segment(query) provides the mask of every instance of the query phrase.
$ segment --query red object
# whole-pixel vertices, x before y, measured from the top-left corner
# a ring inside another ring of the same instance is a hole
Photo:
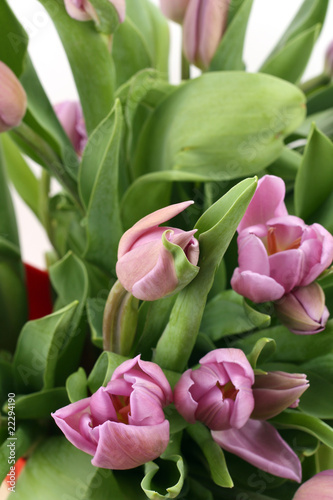
[[[48,272],[37,268],[28,264],[24,264],[26,275],[26,283],[28,298],[28,302],[29,320],[32,320],[40,318],[52,313],[53,304],[52,306],[51,286],[48,273]]]

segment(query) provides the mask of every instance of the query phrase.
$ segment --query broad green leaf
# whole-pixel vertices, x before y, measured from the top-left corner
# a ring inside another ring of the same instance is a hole
[[[87,272],[83,263],[78,257],[69,252],[62,260],[50,267],[50,277],[52,284],[58,295],[58,307],[62,307],[73,301],[77,301],[78,305],[69,325],[64,338],[56,368],[56,380],[59,385],[64,385],[65,380],[70,373],[77,368],[85,339],[86,329],[86,320],[83,314],[85,308],[85,304],[89,293],[89,284]]]
[[[40,426],[34,423],[28,423],[22,422],[16,427],[15,438],[15,456],[16,460],[26,453],[36,440],[41,437],[41,431]],[[4,480],[10,468],[13,464],[8,462],[9,456],[9,446],[8,448],[9,441],[6,439],[0,447],[0,484]],[[15,496],[11,498],[15,498]]]
[[[321,25],[318,24],[303,32],[296,37],[292,39],[269,59],[266,61],[260,69],[261,72],[273,75],[293,83],[298,83],[302,76],[306,67],[317,39],[320,33]]]
[[[63,437],[54,437],[44,442],[36,449],[27,462],[16,485],[16,491],[9,496],[9,500],[60,500],[104,500],[108,498],[115,500],[126,500],[119,488],[112,471],[108,469],[100,469],[91,465],[91,456],[77,449]]]
[[[278,176],[282,178],[286,182],[290,181],[294,182],[299,168],[302,160],[302,155],[296,151],[290,149],[287,147],[283,149],[281,154],[276,161],[271,164],[267,169],[269,174]]]
[[[107,271],[111,275],[115,273],[114,269],[117,259],[117,252],[119,240],[123,233],[120,212],[118,192],[119,186],[120,150],[122,135],[123,118],[120,104],[117,99],[114,109],[102,123],[95,133],[100,134],[101,141],[97,150],[93,146],[93,136],[87,146],[85,155],[82,164],[80,180],[82,199],[88,208],[86,224],[87,236],[87,245],[84,258]],[[90,167],[93,172],[88,172]]]
[[[195,227],[199,236],[200,256],[198,265],[201,269],[195,279],[179,293],[170,315],[169,322],[158,342],[154,354],[154,361],[164,368],[176,371],[182,371],[185,367],[190,356],[198,334],[208,294],[213,283],[215,273],[243,215],[256,189],[256,179],[246,179],[234,187],[224,196],[206,211],[198,221]],[[180,330],[182,334],[178,335]]]
[[[8,182],[6,167],[6,160],[0,142],[0,233],[1,237],[7,240],[18,247],[19,247],[19,240],[14,209],[9,189]]]
[[[91,340],[94,345],[101,349],[103,348],[103,319],[105,304],[105,300],[101,298],[89,298],[87,301],[87,317],[89,324],[91,332]]]
[[[256,311],[249,306],[242,297],[232,290],[225,290],[210,300],[205,308],[200,329],[204,332],[214,341],[218,340],[223,337],[248,331],[258,327],[268,327],[270,323],[270,318],[269,316]]]
[[[66,383],[66,389],[70,402],[73,403],[82,399],[88,397],[87,386],[87,378],[84,370],[81,366],[77,371],[73,373],[67,378]]]
[[[329,139],[314,126],[313,126],[304,152],[303,159],[296,177],[294,197],[296,215],[304,219],[306,219],[317,210],[333,191],[333,172],[332,167],[333,145]]]
[[[317,129],[319,129],[322,133],[326,135],[331,139],[333,139],[333,107],[326,109],[325,110],[311,115],[306,118],[301,126],[297,129],[295,133],[301,137],[306,138],[311,132],[314,122]]]
[[[24,67],[25,59],[28,43],[28,38],[27,34],[11,10],[6,0],[2,0],[0,3],[0,60],[10,67],[17,77],[20,77]]]
[[[178,433],[187,427],[189,424],[178,412],[173,404],[172,404],[163,409],[166,417],[170,424],[170,434],[172,435]],[[178,381],[180,377],[178,373]]]
[[[111,58],[106,43],[97,31],[96,31],[92,22],[79,22],[71,18],[67,13],[62,0],[40,0],[40,2],[49,13],[59,34],[70,64],[82,106],[88,132],[90,133],[109,112],[113,104],[114,72]]]
[[[187,498],[193,500],[203,500],[201,499],[210,500],[214,500],[213,496],[211,491],[205,487],[198,481],[192,478],[187,478],[187,479],[189,486],[190,491],[189,492],[190,497],[189,495]]]
[[[114,371],[120,364],[129,358],[113,353],[105,351],[99,356],[96,362],[93,369],[90,374],[88,378],[88,386],[91,392],[93,393],[97,391],[99,387],[104,386],[109,382]]]
[[[206,460],[207,460],[212,478],[215,484],[224,488],[233,488],[233,482],[229,474],[227,466],[222,449],[213,439],[209,430],[205,426],[200,423],[196,423],[187,427],[186,431],[197,444],[200,448]]]
[[[243,50],[247,26],[253,3],[253,0],[244,0],[232,19],[232,22],[229,22],[227,29],[222,38],[222,40],[214,56],[209,69],[210,71],[233,70],[243,70],[245,66],[243,60]],[[232,5],[228,8],[232,9]]]
[[[307,103],[307,112],[308,116],[325,110],[333,106],[333,84],[329,85],[319,89],[311,94],[308,98]]]
[[[8,394],[12,391],[13,387],[13,381],[12,364],[6,359],[2,359],[0,356],[0,409],[4,403],[8,401]]]
[[[284,428],[289,428],[301,430],[310,434],[316,437],[323,443],[333,449],[333,428],[318,418],[301,413],[297,411],[290,410],[286,410],[280,414],[269,421],[275,424]]]
[[[18,194],[38,218],[40,209],[39,204],[39,185],[37,179],[24,159],[17,147],[7,134],[2,134],[1,139],[8,175],[10,180],[13,184]]]
[[[67,339],[68,331],[78,304],[76,301],[64,308],[52,314],[36,320],[26,323],[19,337],[14,359],[14,375],[16,380],[17,392],[24,393],[31,391],[38,391],[52,388],[54,384],[56,367],[60,352]]]
[[[252,350],[247,357],[253,369],[255,369],[258,363],[263,362],[272,356],[276,349],[276,344],[274,340],[269,338],[262,338],[257,341]]]
[[[134,161],[134,172],[137,177],[156,170],[175,170],[216,180],[228,180],[250,175],[259,171],[277,158],[283,149],[283,138],[294,130],[303,120],[305,113],[304,95],[294,86],[286,82],[264,74],[253,74],[242,72],[211,72],[185,83],[165,99],[155,110],[146,124],[139,140]]]
[[[35,419],[33,420],[50,418],[50,414],[59,408],[67,405],[69,402],[66,389],[62,387],[53,388],[31,393],[26,395],[17,396],[15,410],[16,417],[19,419]]]
[[[112,34],[116,30],[119,25],[119,16],[117,11],[113,4],[108,0],[90,0],[90,2],[93,6],[97,15],[98,21],[96,21],[95,25],[98,31],[105,34]]]

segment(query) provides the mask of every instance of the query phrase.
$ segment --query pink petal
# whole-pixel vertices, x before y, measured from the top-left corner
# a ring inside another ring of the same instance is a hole
[[[277,176],[267,175],[259,180],[257,189],[246,211],[244,216],[237,229],[238,233],[247,227],[259,224],[265,224],[270,218],[277,217],[288,215],[288,213],[284,203],[285,187],[283,180]]]
[[[301,286],[305,286],[309,284],[313,281],[332,263],[333,255],[333,237],[328,231],[318,224],[314,224],[308,227],[304,234],[304,240],[302,243],[301,248],[305,254],[305,264],[303,272],[303,278],[300,284]]]
[[[259,421],[250,419],[240,430],[232,429],[225,431],[212,431],[212,437],[222,448],[238,456],[264,471],[277,476],[301,482],[301,464],[296,454],[282,438],[274,427],[265,421]]]
[[[272,278],[268,276],[264,276],[250,271],[246,271],[240,272],[239,268],[236,268],[231,279],[231,286],[237,293],[244,296],[257,303],[277,300],[282,297],[285,291],[283,287]]]
[[[187,8],[183,24],[183,50],[186,57],[191,63],[195,62],[196,58],[198,43],[198,29],[200,10],[200,6],[201,0],[190,0],[189,4]]]
[[[269,260],[266,249],[263,243],[256,235],[252,234],[248,234],[247,236],[242,238],[241,235],[238,239],[238,247],[239,259],[238,257],[239,267],[240,271],[250,271],[263,275],[269,276],[270,272]]]
[[[93,433],[95,438],[98,443],[96,452],[92,462],[93,466],[117,470],[123,470],[137,467],[157,458],[164,452],[169,442],[169,422],[165,420],[161,424],[150,426],[136,426],[113,422],[109,421],[100,426],[93,429]]]
[[[199,360],[201,365],[217,363],[233,363],[237,366],[238,364],[242,369],[245,376],[254,383],[254,373],[252,368],[246,356],[242,350],[235,348],[222,348],[211,351]],[[232,373],[230,369],[229,376],[232,377]]]
[[[293,500],[333,500],[333,469],[329,470],[325,470],[317,474],[307,481],[300,486],[294,495]]]
[[[93,420],[93,425],[95,426],[101,424],[107,420],[112,420],[116,421],[118,420],[116,412],[112,403],[112,401],[108,393],[104,387],[100,387],[90,398],[90,405],[91,413]]]
[[[193,386],[194,382],[191,377],[192,372],[191,368],[183,373],[181,377],[177,383],[174,389],[174,400],[175,406],[177,410],[187,421],[191,423],[195,423],[195,414],[198,404],[193,398],[191,394],[190,388]]]
[[[271,278],[273,279],[283,287],[286,293],[290,292],[295,286],[298,286],[302,275],[301,273],[304,262],[304,254],[300,248],[296,250],[292,249],[276,253],[270,256],[269,255],[270,273]]]
[[[216,2],[201,0],[201,4],[200,13],[198,14],[197,49],[197,58],[203,63],[204,67],[208,67],[215,53],[226,27],[230,0],[220,0]]]
[[[182,23],[189,1],[190,0],[160,0],[161,9],[164,15],[175,22]]]

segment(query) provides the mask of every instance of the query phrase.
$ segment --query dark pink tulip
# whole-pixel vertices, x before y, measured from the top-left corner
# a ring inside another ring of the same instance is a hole
[[[276,313],[282,323],[294,333],[299,334],[314,334],[324,330],[330,313],[325,305],[325,295],[321,287],[317,283],[313,283],[307,286],[296,288],[291,292],[285,295],[279,300],[274,305]]]
[[[235,269],[231,282],[232,289],[255,302],[275,301],[299,286],[305,286],[313,282],[331,263],[333,259],[333,236],[319,224],[307,225],[299,218],[288,214],[283,201],[285,192],[284,182],[278,177],[266,175],[259,182],[254,196],[238,228],[238,241],[239,267]]]
[[[180,23],[183,21],[186,11],[188,5],[190,0],[160,0],[160,6],[162,11],[164,15],[175,22]]]
[[[80,103],[76,101],[64,101],[55,105],[54,108],[56,114],[61,124],[70,140],[77,154],[81,157],[87,141],[87,133],[82,110]]]
[[[90,397],[71,404],[58,410],[52,415],[56,423],[71,443],[81,450],[93,456],[92,464],[97,467],[122,470],[136,467],[156,458],[164,452],[169,442],[169,423],[165,418],[162,408],[171,402],[172,398],[171,388],[160,367],[152,362],[143,361],[138,356],[121,364],[114,372],[106,387],[102,387]]]
[[[64,0],[66,9],[68,14],[74,19],[81,21],[85,21],[94,20],[98,22],[98,17],[96,12],[94,8],[91,3],[87,0]],[[116,9],[119,17],[119,22],[123,22],[125,18],[125,14],[126,6],[125,0],[109,0],[113,5]]]
[[[189,422],[193,423],[197,420],[203,422],[212,430],[222,430],[234,428],[239,429],[247,422],[254,408],[254,400],[251,387],[254,382],[254,372],[244,353],[240,349],[229,348],[221,348],[210,352],[200,360],[200,368],[193,370],[187,370],[181,377],[174,389],[174,400],[177,411]]]
[[[188,207],[193,201],[187,201],[160,209],[148,215],[136,223],[133,227],[126,231],[120,240],[118,250],[118,261],[116,267],[116,272],[119,280],[123,287],[137,298],[143,300],[156,300],[165,296],[175,293],[185,287],[197,274],[199,269],[196,265],[199,257],[199,250],[198,241],[194,238],[195,230],[186,232],[178,229],[159,225],[176,216]]]
[[[272,425],[265,421],[254,420],[250,419],[241,429],[234,429],[219,431],[212,431],[212,437],[223,449],[238,456],[248,462],[262,470],[276,476],[285,478],[300,482],[302,473],[301,464],[297,456]]]
[[[317,474],[307,481],[300,486],[294,495],[293,500],[333,500],[333,470],[331,469],[329,470],[325,470]]]
[[[270,419],[289,407],[297,407],[301,396],[309,386],[306,375],[297,373],[292,374],[280,371],[272,371],[265,374],[259,374],[255,375],[255,382],[252,388],[255,404],[251,417],[255,419],[265,420]]]
[[[11,129],[19,125],[26,112],[27,102],[26,94],[19,80],[9,67],[0,60],[0,133]]]
[[[190,0],[187,8],[183,25],[183,47],[186,58],[192,63],[207,69],[211,61],[221,40],[226,28],[229,5],[229,0]]]

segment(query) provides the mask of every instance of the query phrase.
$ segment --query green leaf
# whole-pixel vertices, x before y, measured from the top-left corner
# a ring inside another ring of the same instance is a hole
[[[170,95],[156,108],[147,122],[139,140],[134,162],[134,172],[137,177],[156,170],[174,170],[214,180],[228,180],[250,175],[259,171],[277,158],[283,149],[283,138],[294,130],[303,120],[305,113],[304,95],[295,87],[287,82],[267,75],[232,71],[207,73],[182,85]]]
[[[296,37],[292,39],[269,59],[264,63],[260,69],[261,72],[279,77],[290,82],[295,83],[299,82],[304,72],[321,29],[321,25],[318,24],[303,32]]]
[[[245,332],[253,329],[257,327],[262,328],[269,326],[270,322],[270,317],[253,309],[245,302],[244,298],[232,290],[225,290],[217,295],[211,300],[210,300],[205,308],[200,329],[204,332],[214,341],[226,336]]]
[[[80,187],[82,200],[88,208],[86,225],[87,235],[87,246],[84,257],[89,261],[102,268],[112,275],[116,264],[118,243],[123,232],[121,222],[118,196],[120,160],[119,156],[122,137],[122,128],[123,122],[121,106],[118,100],[112,111],[91,137],[86,149],[82,163],[80,177]],[[98,148],[94,147],[95,143],[95,133],[99,139]]]
[[[49,13],[59,34],[70,64],[82,106],[88,133],[92,131],[109,112],[113,104],[114,71],[110,55],[106,44],[103,39],[95,29],[93,22],[79,22],[71,18],[67,13],[62,0],[40,0],[41,3]]]
[[[298,136],[306,138],[310,133],[314,122],[318,130],[330,138],[333,139],[333,107],[329,108],[325,110],[311,115],[306,118],[301,126],[295,132]]]
[[[317,129],[314,124],[312,128],[304,153],[303,158],[296,179],[294,196],[296,216],[306,219],[317,210],[333,191],[333,175],[332,166],[333,144],[326,136]]]
[[[256,343],[253,348],[251,352],[247,357],[253,369],[255,369],[258,363],[263,362],[272,356],[276,349],[276,344],[274,340],[269,338],[260,338]]]
[[[94,345],[101,349],[103,348],[103,322],[104,310],[106,301],[101,298],[89,298],[87,301],[87,316],[89,324],[91,331],[91,340]]]
[[[28,43],[28,38],[27,34],[11,10],[6,0],[2,0],[0,4],[0,60],[10,67],[17,77],[20,77],[24,67],[25,59]]]
[[[96,21],[95,25],[98,31],[105,34],[112,34],[116,30],[120,23],[119,20],[119,16],[117,10],[112,3],[108,0],[90,0],[90,2],[93,6],[96,12],[98,18],[98,22]]]
[[[66,383],[66,389],[70,402],[73,403],[82,399],[88,397],[87,386],[87,378],[84,370],[81,366],[77,371],[73,373],[67,378]]]
[[[0,233],[1,237],[7,240],[18,247],[19,247],[19,240],[17,227],[16,222],[15,214],[8,184],[5,159],[0,142]]]
[[[200,256],[198,265],[201,269],[195,279],[184,289],[179,293],[171,313],[169,322],[157,344],[154,356],[154,361],[164,368],[176,371],[182,371],[186,365],[191,353],[198,334],[208,294],[214,281],[214,275],[243,215],[256,189],[256,179],[246,179],[235,186],[224,196],[206,211],[198,221],[195,227],[199,236]],[[183,335],[178,335],[180,330]]]
[[[254,0],[246,0],[241,3],[239,8],[228,25],[227,29],[209,67],[209,71],[234,70],[243,70],[245,66],[243,60],[243,51],[246,32],[249,18]],[[232,5],[228,8],[231,9]]]
[[[93,369],[90,374],[88,378],[88,387],[92,393],[96,392],[101,386],[106,386],[110,380],[113,373],[116,368],[128,358],[111,352],[104,351],[99,357],[96,362]]]
[[[308,98],[307,103],[307,114],[310,115],[320,112],[333,107],[333,84],[329,85],[319,89],[311,94]]]
[[[15,410],[15,414],[18,419],[33,419],[50,418],[50,414],[59,408],[65,406],[69,403],[67,393],[65,388],[55,387],[57,388],[48,389],[21,396],[17,396]]]
[[[78,304],[76,301],[66,307],[52,314],[36,320],[26,323],[19,337],[14,359],[14,375],[16,380],[17,392],[39,391],[42,389],[49,389],[53,387],[55,380],[55,376],[56,366],[61,349],[66,342],[68,331]]]
[[[39,499],[56,500],[73,500],[105,500],[105,498],[112,498],[112,500],[126,500],[119,488],[112,471],[108,469],[99,469],[91,465],[91,456],[77,449],[64,438],[54,437],[44,442],[36,449],[27,462],[16,485],[16,491],[9,497],[13,500],[35,500]]]
[[[196,424],[188,426],[186,430],[191,437],[199,446],[208,464],[212,478],[215,484],[224,488],[233,488],[233,482],[229,474],[223,452],[221,448],[213,439],[209,430],[203,425],[197,422]]]
[[[290,181],[290,180],[294,182],[299,168],[302,160],[302,155],[296,151],[292,150],[287,147],[285,147],[281,154],[276,161],[271,164],[267,169],[269,174],[278,176],[282,178],[286,182]]]
[[[286,410],[269,421],[275,424],[284,428],[288,428],[301,430],[310,434],[316,437],[323,443],[333,449],[333,428],[318,418],[301,413],[297,411],[290,410]]]

